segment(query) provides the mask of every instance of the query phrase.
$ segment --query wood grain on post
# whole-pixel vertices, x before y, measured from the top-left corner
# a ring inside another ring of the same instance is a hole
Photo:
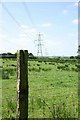
[[[16,120],[23,120],[23,119],[27,120],[28,116],[28,51],[26,50],[22,51],[24,50],[19,50],[21,51],[17,51],[17,101],[16,116]]]

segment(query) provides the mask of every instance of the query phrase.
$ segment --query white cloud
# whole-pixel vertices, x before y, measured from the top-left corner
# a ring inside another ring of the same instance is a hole
[[[80,19],[75,19],[71,22],[76,25],[80,25]]]
[[[30,28],[29,26],[25,25],[21,25],[21,29],[23,32],[24,33],[29,34],[35,34],[37,32],[36,28]],[[30,36],[31,36],[32,35],[30,35]]]
[[[78,7],[78,1],[73,4],[75,5],[73,6]]]
[[[74,7],[80,7],[80,2],[78,1],[77,0],[74,4]]]
[[[2,40],[6,38],[6,35],[2,34],[0,34],[0,40]]]
[[[9,52],[7,51],[14,52],[15,51],[16,53],[17,49],[28,49],[30,52],[33,51],[33,53],[35,48],[33,47],[35,46],[34,43],[34,36],[36,32],[36,29],[34,28],[30,28],[30,27],[26,25],[22,25],[21,28],[21,32],[15,37],[11,38],[11,36],[7,35],[1,33],[0,36],[0,44],[1,44],[0,48],[0,52]]]
[[[32,32],[30,33],[36,33],[36,29],[34,28],[29,29],[31,28],[25,30],[27,31],[24,32],[30,32],[28,33]]]
[[[74,7],[78,7],[76,8],[80,7],[80,2],[78,0],[74,3]]]
[[[68,12],[69,11],[65,9],[64,11],[63,9],[63,13],[65,16]]]
[[[75,19],[71,22],[74,24],[78,25],[78,19]]]
[[[34,46],[34,42],[33,44],[34,39],[30,39],[26,34],[21,34],[19,35],[15,38],[10,38],[6,37],[4,38],[5,37],[1,36],[0,37],[1,38],[3,38],[5,39],[2,39],[2,42],[0,38],[0,42],[1,45],[0,48],[0,53],[7,52],[12,52],[13,53],[20,49],[21,49],[25,50],[23,49],[27,50],[25,49],[29,50],[29,52],[33,51],[33,53],[35,49]]]
[[[23,25],[21,26],[22,34],[20,34],[20,37],[23,37],[24,40],[24,38],[29,39],[33,39],[37,33],[37,29],[36,28],[32,28],[32,27],[25,25]]]
[[[53,24],[49,23],[45,23],[40,26],[44,27],[49,27]]]
[[[13,45],[15,46],[17,45],[14,45],[12,40],[10,39],[8,39],[8,35],[2,33],[2,35],[0,32],[0,53],[8,52],[12,49],[14,49],[14,47],[12,47]]]
[[[24,29],[28,29],[30,27],[26,25],[21,25],[21,28]]]
[[[76,37],[74,38],[78,40],[78,30],[74,33],[70,33],[71,37],[73,38]]]

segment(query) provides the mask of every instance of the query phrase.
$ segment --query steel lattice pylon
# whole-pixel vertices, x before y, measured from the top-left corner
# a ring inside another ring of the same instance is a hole
[[[38,46],[37,52],[37,56],[43,56],[42,51],[42,46],[41,41],[41,37],[42,33],[41,35],[39,31],[38,37],[38,41],[37,48]]]

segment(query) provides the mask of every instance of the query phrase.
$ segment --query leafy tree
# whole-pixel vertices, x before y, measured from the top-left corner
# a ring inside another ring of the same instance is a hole
[[[75,57],[74,56],[70,56],[70,59],[74,59]]]

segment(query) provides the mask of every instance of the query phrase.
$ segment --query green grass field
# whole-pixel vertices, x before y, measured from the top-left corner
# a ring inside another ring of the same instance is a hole
[[[78,74],[77,65],[79,65],[75,62],[54,62],[38,61],[28,61],[28,74],[29,92],[29,98],[28,117],[31,118],[58,118],[56,117],[63,118],[78,118]],[[7,59],[3,59],[3,65],[2,88],[2,114],[3,118],[7,118],[14,117],[15,119],[16,113],[16,60]]]

